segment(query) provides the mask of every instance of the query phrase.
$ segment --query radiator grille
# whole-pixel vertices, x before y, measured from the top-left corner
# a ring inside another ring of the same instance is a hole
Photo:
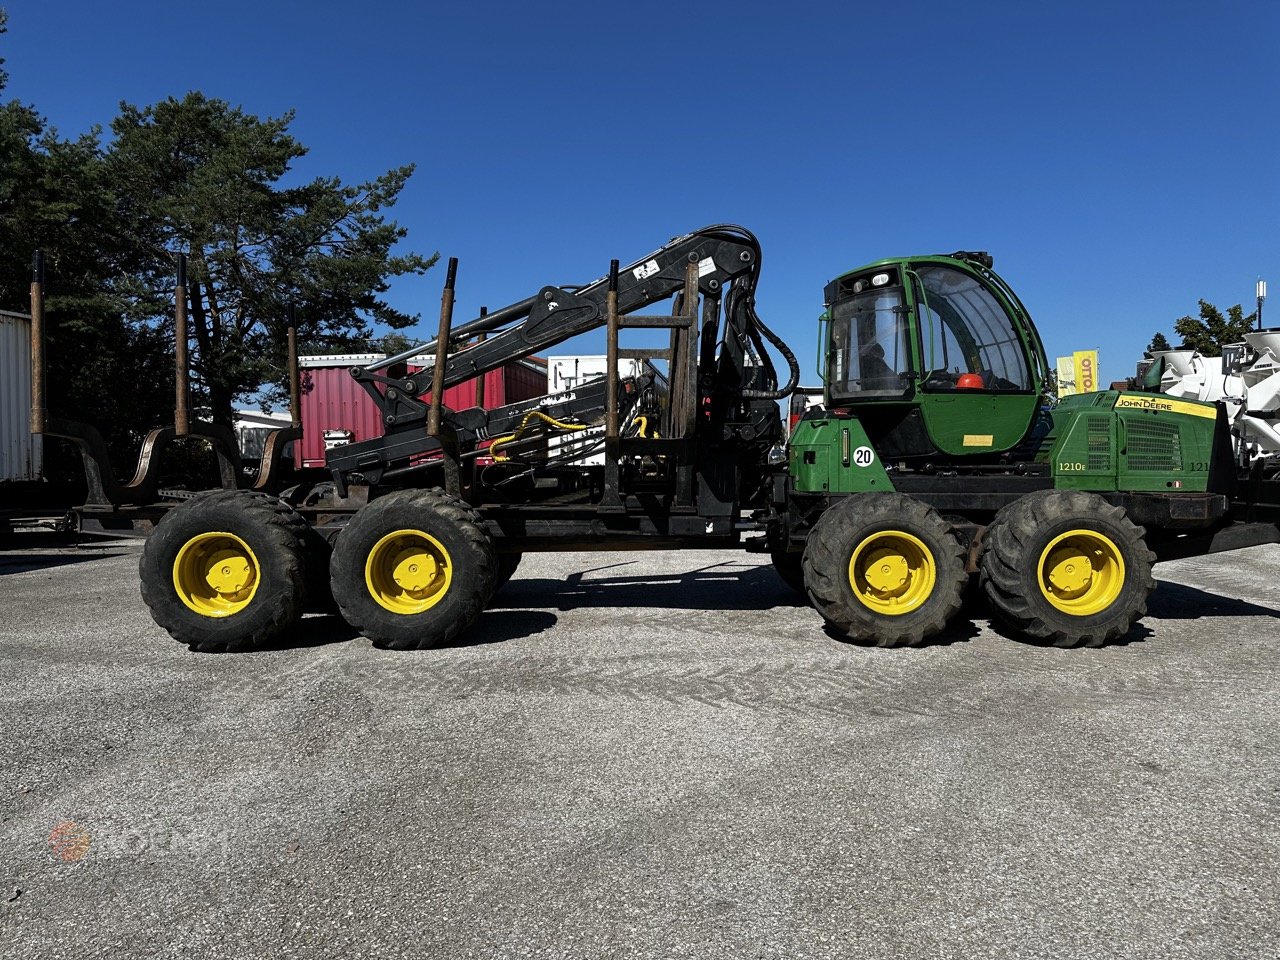
[[[1177,424],[1150,417],[1143,417],[1126,421],[1126,459],[1128,468],[1133,471],[1166,472],[1182,470],[1182,454]]]
[[[1087,469],[1091,472],[1111,472],[1111,418],[1106,416],[1089,416],[1087,426]]]

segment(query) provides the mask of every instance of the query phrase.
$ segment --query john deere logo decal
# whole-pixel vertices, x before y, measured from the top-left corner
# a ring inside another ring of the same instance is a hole
[[[1190,402],[1172,398],[1127,394],[1119,397],[1114,405],[1114,409],[1134,409],[1158,412],[1180,414],[1212,419],[1216,417],[1216,408],[1210,405]]]

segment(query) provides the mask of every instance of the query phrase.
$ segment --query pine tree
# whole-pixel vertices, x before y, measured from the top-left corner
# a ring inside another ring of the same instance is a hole
[[[263,120],[223,101],[195,92],[142,108],[125,104],[111,128],[116,138],[107,151],[108,176],[118,191],[122,217],[155,255],[149,285],[155,290],[171,284],[172,261],[178,253],[189,252],[188,293],[195,379],[207,393],[215,421],[230,423],[234,403],[268,381],[281,381],[284,365],[284,332],[291,307],[295,308],[302,339],[368,339],[375,321],[398,330],[418,319],[394,309],[382,297],[390,277],[425,272],[437,258],[392,251],[407,232],[382,214],[394,204],[414,169],[402,166],[362,184],[346,185],[333,176],[289,186],[290,164],[307,152],[287,131],[293,114]]]

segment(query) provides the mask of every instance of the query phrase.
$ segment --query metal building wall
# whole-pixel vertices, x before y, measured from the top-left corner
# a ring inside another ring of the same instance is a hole
[[[30,434],[31,369],[30,364],[30,319],[25,315],[0,311],[0,481],[30,481],[40,479],[42,471],[42,441]]]

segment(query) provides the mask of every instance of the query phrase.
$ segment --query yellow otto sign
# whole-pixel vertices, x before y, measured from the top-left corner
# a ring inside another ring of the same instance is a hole
[[[1119,396],[1112,409],[1137,409],[1181,414],[1213,419],[1217,414],[1217,407],[1210,405],[1171,398],[1127,394]]]
[[[1076,393],[1091,393],[1099,390],[1098,371],[1098,350],[1074,351],[1073,356],[1073,361],[1075,377]]]

